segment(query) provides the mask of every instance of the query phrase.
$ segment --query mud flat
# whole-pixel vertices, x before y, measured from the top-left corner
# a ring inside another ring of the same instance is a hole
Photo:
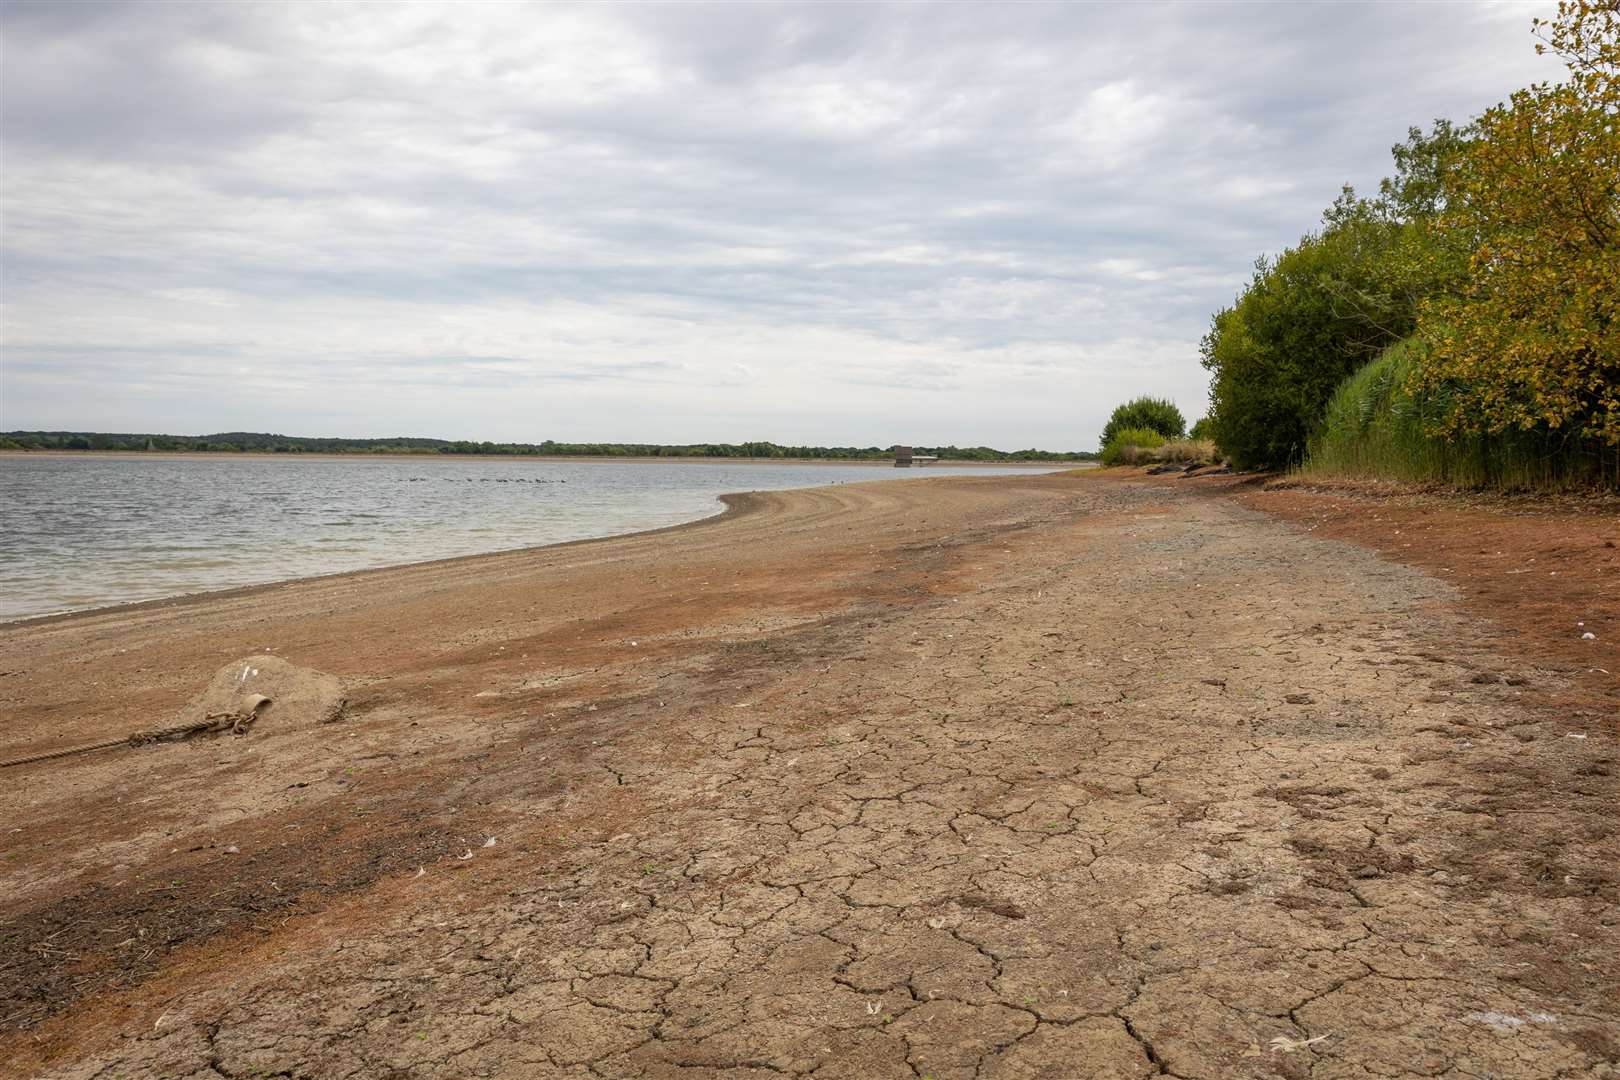
[[[18,766],[0,772],[0,1073],[23,1076],[910,1078],[1620,1076],[1620,791],[1607,665],[1480,606],[1478,591],[1357,536],[1335,516],[1198,486],[1082,476],[1015,476],[882,482],[739,498],[726,517],[658,533],[302,582],[0,627],[0,760],[118,736],[174,717],[227,664],[262,653],[339,678],[348,704],[337,722],[260,720],[244,736],[216,735]],[[1614,580],[1592,562],[1590,592],[1607,603]]]

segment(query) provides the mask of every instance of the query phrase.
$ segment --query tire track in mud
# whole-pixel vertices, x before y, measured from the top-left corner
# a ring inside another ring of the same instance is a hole
[[[918,503],[846,531],[835,508],[804,530],[807,549],[833,551],[828,528],[868,551],[821,581],[850,602],[764,617],[756,595],[720,612],[727,631],[612,669],[622,692],[500,699],[532,717],[486,737],[486,812],[506,815],[496,853],[388,890],[387,903],[342,905],[263,968],[220,957],[211,977],[170,986],[161,1025],[127,1023],[128,1039],[94,1054],[68,1053],[48,1075],[296,1076],[871,1077],[1614,1076],[1619,985],[1613,733],[1583,729],[1547,706],[1566,676],[1505,655],[1439,581],[1225,503],[1136,486],[1048,480],[998,502],[965,485],[952,530],[913,533]],[[764,557],[710,534],[733,568]],[[534,757],[562,765],[547,788]],[[762,515],[758,544],[778,543]]]

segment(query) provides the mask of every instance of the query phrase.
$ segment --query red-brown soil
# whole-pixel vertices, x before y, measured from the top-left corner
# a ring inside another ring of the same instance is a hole
[[[1424,569],[1457,588],[1465,607],[1493,621],[1513,651],[1568,670],[1594,696],[1590,704],[1612,718],[1620,717],[1620,506],[1614,499],[1546,499],[1427,494],[1375,487],[1313,490],[1289,484],[1268,486],[1245,494],[1245,504],[1306,525],[1310,530],[1378,550],[1387,557]]]
[[[324,579],[0,627],[0,760],[162,724],[231,659],[263,651],[345,679],[351,709],[339,724],[258,724],[249,732],[115,750],[0,772],[0,1074],[75,1077],[1131,1077],[1615,1076],[1620,1048],[1620,847],[1616,835],[1613,519],[1589,515],[1522,517],[1499,508],[1083,476],[912,480],[743,497],[724,518],[654,534]]]

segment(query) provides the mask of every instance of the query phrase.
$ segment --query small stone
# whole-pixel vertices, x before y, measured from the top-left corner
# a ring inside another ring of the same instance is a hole
[[[237,845],[228,845],[222,850],[227,854],[238,854],[240,850]]]
[[[1311,695],[1303,693],[1293,693],[1285,696],[1285,701],[1290,704],[1304,705],[1313,704],[1315,700]]]

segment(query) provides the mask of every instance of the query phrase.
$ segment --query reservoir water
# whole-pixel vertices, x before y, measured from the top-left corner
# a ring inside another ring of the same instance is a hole
[[[282,456],[138,457],[0,456],[0,620],[330,573],[626,533],[686,522],[721,512],[720,494],[948,474],[1029,473],[1029,467],[934,466],[902,471],[888,465],[798,464],[687,461],[641,462],[421,457],[310,458]]]

